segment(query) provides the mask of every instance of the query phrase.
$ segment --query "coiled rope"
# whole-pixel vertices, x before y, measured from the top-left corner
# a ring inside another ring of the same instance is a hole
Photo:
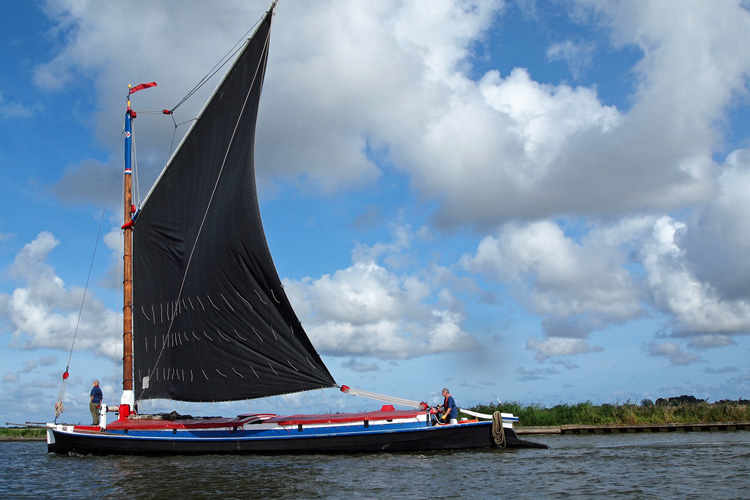
[[[502,421],[502,416],[500,411],[495,411],[492,417],[493,422],[492,429],[492,436],[495,443],[498,448],[505,448],[507,444],[505,433]]]

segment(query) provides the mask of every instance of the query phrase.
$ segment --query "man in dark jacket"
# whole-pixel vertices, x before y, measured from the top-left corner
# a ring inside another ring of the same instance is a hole
[[[99,410],[103,396],[102,390],[100,389],[98,380],[95,380],[90,394],[90,410],[92,417],[93,421],[92,425],[99,425]]]

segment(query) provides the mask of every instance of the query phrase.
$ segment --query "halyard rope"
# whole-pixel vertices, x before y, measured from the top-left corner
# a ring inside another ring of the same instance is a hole
[[[61,413],[64,412],[63,400],[66,388],[72,356],[83,310],[95,259],[99,241],[107,209],[109,197],[107,193],[103,207],[94,248],[90,263],[86,282],[77,319],[68,359],[55,406],[55,422]]]

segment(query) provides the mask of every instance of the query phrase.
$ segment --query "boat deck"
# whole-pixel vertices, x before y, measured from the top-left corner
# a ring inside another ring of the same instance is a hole
[[[204,417],[162,416],[143,416],[112,421],[106,425],[107,431],[134,430],[181,429],[189,430],[202,429],[239,428],[255,424],[275,424],[281,427],[306,425],[341,425],[358,423],[382,421],[386,422],[416,420],[426,421],[427,415],[426,411],[412,410],[396,410],[391,406],[387,405],[379,410],[352,413],[314,414],[300,414],[284,416],[273,414],[262,414],[250,413],[239,415],[235,417]],[[74,426],[78,429],[84,429],[89,427],[93,430],[99,430],[94,426]]]

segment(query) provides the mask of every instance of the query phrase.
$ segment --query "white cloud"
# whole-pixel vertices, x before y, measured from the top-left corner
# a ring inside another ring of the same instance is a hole
[[[657,217],[649,216],[625,218],[606,224],[567,228],[570,234],[582,233],[577,242],[555,222],[512,223],[502,226],[496,235],[483,238],[474,253],[464,255],[460,262],[469,272],[482,274],[497,283],[511,283],[517,301],[540,317],[546,340],[529,339],[527,347],[537,352],[537,360],[589,351],[588,345],[582,341],[592,333],[656,312],[666,320],[667,333],[675,337],[689,337],[688,346],[697,350],[735,345],[731,336],[750,332],[750,295],[740,282],[750,271],[744,255],[750,250],[750,237],[745,236],[750,218],[750,207],[742,194],[750,187],[750,165],[738,164],[739,151],[729,157],[717,197],[710,203],[698,206],[686,213],[683,221],[667,216]],[[680,352],[670,358],[680,363],[691,357]]]
[[[0,90],[0,120],[6,120],[16,118],[31,118],[43,108],[40,104],[36,104],[29,106],[16,101],[6,102],[2,93]]]
[[[672,210],[710,197],[715,187],[712,151],[719,137],[717,126],[734,96],[747,92],[750,52],[735,49],[750,38],[750,14],[738,4],[647,2],[602,3],[581,0],[575,5],[610,31],[613,48],[638,46],[644,56],[634,70],[640,81],[628,112],[601,103],[594,88],[539,84],[521,67],[504,76],[492,69],[475,81],[471,65],[474,45],[485,41],[506,9],[500,0],[449,1],[375,0],[358,2],[288,2],[278,5],[258,133],[258,170],[262,181],[271,171],[324,194],[372,183],[383,174],[367,153],[372,150],[385,151],[396,169],[408,175],[415,190],[437,202],[437,221],[444,224],[496,224],[507,220],[583,214],[618,214],[631,210]],[[117,151],[113,133],[122,114],[116,97],[126,82],[158,80],[159,87],[137,95],[137,109],[163,109],[203,76],[267,6],[267,2],[228,1],[214,10],[195,0],[176,10],[160,3],[137,1],[124,7],[115,3],[59,0],[47,4],[47,11],[65,37],[58,55],[37,69],[37,84],[48,87],[63,85],[78,73],[93,77],[97,101],[103,103],[96,118],[102,141]],[[150,118],[138,120],[144,132],[139,143],[146,186],[162,162],[172,133],[171,125]],[[591,54],[590,44],[562,42],[549,50],[549,56],[581,61]],[[192,119],[208,89],[191,105],[187,105],[179,119]],[[133,26],[138,25],[139,37],[132,37]],[[192,36],[200,26],[201,37]]]
[[[711,348],[727,347],[728,346],[736,345],[736,342],[730,336],[724,335],[700,335],[695,337],[691,337],[687,344],[690,348],[703,350]]]
[[[546,51],[546,56],[549,60],[556,61],[563,61],[567,63],[570,71],[574,79],[578,79],[591,63],[593,54],[595,50],[595,45],[590,42],[576,42],[569,39],[564,41],[552,44]]]
[[[552,337],[540,340],[535,337],[532,337],[527,340],[527,348],[536,352],[535,356],[537,360],[541,362],[551,357],[568,356],[578,354],[593,352],[598,352],[604,350],[599,346],[590,346],[585,340],[574,338]]]
[[[354,372],[360,372],[358,373],[366,372],[379,371],[379,366],[374,363],[367,363],[359,362],[354,358],[342,364],[343,367],[348,368]]]
[[[547,379],[556,375],[560,372],[556,369],[552,368],[539,368],[527,369],[523,367],[519,367],[516,371],[517,375],[517,380],[524,381],[530,381]]]
[[[82,315],[78,318],[84,291],[81,287],[66,287],[63,281],[46,262],[49,254],[59,243],[50,232],[42,232],[31,242],[25,245],[16,257],[8,273],[14,278],[27,284],[23,287],[17,288],[10,294],[0,294],[0,318],[13,333],[13,345],[24,349],[47,348],[70,349],[75,335],[77,349],[92,349],[100,355],[118,357],[114,345],[118,333],[113,333],[111,341],[102,341],[103,332],[112,332],[117,326],[115,313],[107,308],[91,294],[87,295]]]
[[[654,356],[667,358],[672,364],[679,365],[686,365],[701,361],[703,360],[697,355],[681,350],[677,344],[670,342],[660,342],[662,343],[652,342],[643,347],[649,355]]]
[[[523,67],[504,73],[492,69],[477,78],[470,67],[473,47],[502,25],[492,23],[505,13],[504,1],[463,2],[400,0],[312,3],[289,0],[279,4],[260,116],[257,163],[260,176],[285,176],[311,192],[332,193],[373,183],[384,174],[368,153],[376,151],[436,208],[436,222],[498,228],[461,261],[465,269],[514,286],[516,299],[542,319],[544,337],[531,337],[526,344],[542,360],[598,350],[586,341],[590,333],[652,313],[665,317],[670,334],[689,336],[688,347],[696,349],[732,345],[732,336],[750,332],[749,260],[750,245],[750,163],[746,149],[733,152],[721,166],[715,163],[724,123],[735,100],[747,96],[750,52],[736,49],[750,43],[750,16],[745,5],[729,2],[602,2],[579,0],[574,4],[611,34],[612,50],[636,48],[643,56],[632,72],[638,80],[634,94],[621,99],[630,106],[621,110],[602,102],[595,87],[539,83]],[[96,127],[103,143],[118,151],[123,85],[156,79],[160,86],[137,95],[136,109],[168,108],[199,79],[267,6],[267,2],[226,1],[219,10],[197,1],[185,1],[181,9],[139,0],[125,6],[109,2],[50,0],[46,9],[59,30],[61,45],[54,58],[38,68],[36,84],[51,90],[83,75],[93,85],[97,106]],[[357,247],[351,266],[320,277],[288,282],[287,288],[316,344],[326,353],[352,356],[371,350],[382,358],[404,358],[476,345],[462,327],[467,319],[455,292],[429,275],[434,269],[411,271],[404,263],[412,232],[406,231],[392,242]],[[66,286],[45,261],[51,242],[40,235],[18,264],[18,276],[28,284],[0,298],[0,310],[24,347],[56,345],[50,330],[69,330],[82,291]],[[138,121],[140,157],[147,168],[162,164],[173,129],[143,116]],[[582,68],[599,55],[587,42],[561,42],[546,54]],[[100,164],[85,162],[68,170],[61,185],[85,187]],[[648,351],[678,363],[697,359],[671,343],[653,344]],[[589,226],[564,229],[563,216],[588,216]],[[193,117],[199,102],[180,109],[181,119]],[[102,326],[108,313],[102,306],[94,323]],[[82,335],[86,344],[98,327],[87,327]],[[335,331],[347,340],[333,342]]]
[[[433,106],[432,119],[425,123],[424,134],[416,130],[409,137],[421,137],[408,147],[396,143],[392,149],[414,178],[414,185],[432,198],[440,200],[439,220],[448,223],[490,223],[515,218],[545,217],[554,214],[617,214],[627,210],[671,210],[711,197],[714,187],[712,151],[718,138],[716,122],[724,118],[727,107],[736,93],[745,93],[750,65],[749,54],[736,54],[736,40],[749,38],[750,16],[743,8],[727,3],[717,12],[705,4],[641,3],[618,3],[615,8],[600,7],[618,47],[638,45],[646,54],[637,68],[640,81],[628,113],[601,104],[593,88],[573,88],[562,85],[541,85],[531,80],[527,72],[518,68],[505,77],[492,70],[476,85],[457,74],[445,94],[444,105]],[[694,22],[704,14],[716,23]],[[725,18],[728,32],[714,28],[722,23]]]
[[[428,277],[417,274],[396,274],[375,261],[387,252],[390,257],[408,248],[409,237],[405,237],[403,228],[395,228],[394,233],[397,238],[396,243],[359,246],[354,254],[355,260],[351,266],[316,279],[284,280],[285,288],[313,343],[320,352],[331,355],[348,356],[354,355],[378,357],[384,359],[402,359],[448,351],[474,350],[477,342],[461,327],[465,319],[462,309],[462,303]]]
[[[693,217],[688,221],[690,225],[680,238],[681,247],[691,264],[690,269],[694,272],[697,279],[710,282],[719,294],[726,299],[748,299],[747,283],[750,279],[750,261],[746,258],[750,250],[750,198],[746,195],[750,189],[750,149],[735,150],[729,155],[723,165],[717,184],[717,193],[712,202],[694,213]]]
[[[627,260],[618,240],[632,238],[628,233],[642,224],[631,221],[611,227],[592,230],[578,243],[567,237],[558,225],[550,221],[543,221],[525,225],[515,224],[504,225],[497,236],[487,236],[480,242],[474,255],[464,255],[462,265],[469,271],[484,274],[497,281],[514,283],[516,299],[545,318],[546,335],[550,337],[585,338],[592,331],[613,323],[622,323],[640,316],[643,312],[639,303],[641,292],[624,266]]]
[[[685,223],[677,221],[669,217],[663,217],[656,222],[651,235],[641,250],[643,266],[646,272],[646,283],[654,299],[654,304],[671,317],[673,323],[672,330],[679,335],[691,335],[744,333],[750,331],[750,296],[733,299],[725,299],[710,282],[698,279],[678,242],[684,233],[689,230]]]

